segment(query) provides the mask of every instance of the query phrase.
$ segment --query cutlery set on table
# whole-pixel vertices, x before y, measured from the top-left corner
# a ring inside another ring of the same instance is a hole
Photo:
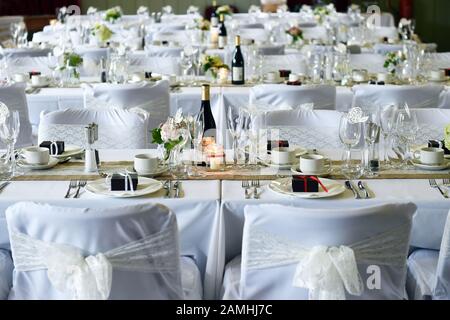
[[[75,181],[77,180],[71,180],[69,184],[69,186],[67,192],[65,196],[66,199],[71,198],[75,199],[79,199],[81,194],[80,193],[86,186],[87,185],[87,181],[85,180],[81,180]],[[76,190],[75,191],[72,198],[72,189]]]
[[[166,192],[165,198],[181,198],[181,183],[180,181],[176,181],[168,180],[163,185],[163,187]]]
[[[258,190],[260,187],[260,181],[258,180],[252,180],[250,181],[242,181],[242,183],[241,185],[244,190],[246,199],[251,199],[253,196],[253,199],[260,199],[260,196]],[[251,190],[253,187],[253,191]]]
[[[355,199],[359,200],[364,199],[371,199],[371,196],[364,182],[360,181],[356,184],[358,185],[356,187],[353,182],[352,182],[348,180],[346,182],[345,180],[345,185],[348,190],[352,191],[355,197]]]
[[[435,179],[430,179],[429,182],[431,188],[436,189],[438,190],[445,199],[449,199],[450,197],[448,189],[449,186],[450,188],[450,179],[443,179],[443,183],[439,185]]]

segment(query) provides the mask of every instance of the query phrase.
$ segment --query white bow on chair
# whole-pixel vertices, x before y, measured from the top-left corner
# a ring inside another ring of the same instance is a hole
[[[334,247],[317,246],[308,251],[301,262],[297,266],[296,272],[293,281],[293,286],[301,288],[305,288],[309,289],[309,296],[310,300],[345,300],[345,290],[355,296],[360,296],[364,290],[360,276],[358,272],[357,265],[354,253],[352,249],[348,247],[342,246],[338,248]]]
[[[112,282],[112,268],[124,271],[133,271],[151,273],[176,271],[179,265],[175,243],[177,243],[175,225],[160,232],[111,250],[105,253],[99,253],[85,257],[82,250],[73,246],[41,241],[17,231],[11,231],[11,246],[15,269],[22,272],[42,270],[46,269],[50,283],[59,291],[65,293],[69,297],[75,300],[105,300],[109,298]],[[177,289],[182,297],[182,288]]]
[[[256,228],[251,231],[247,250],[246,265],[249,270],[274,268],[294,264],[298,264],[291,284],[295,287],[309,289],[309,300],[346,300],[346,292],[354,296],[360,296],[364,290],[363,282],[358,270],[358,261],[379,266],[403,266],[406,260],[409,240],[409,228],[406,224],[351,245],[337,247],[317,246],[310,248],[306,248],[293,241],[277,236]]]

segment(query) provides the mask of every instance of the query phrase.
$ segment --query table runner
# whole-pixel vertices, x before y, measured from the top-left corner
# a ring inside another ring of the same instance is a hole
[[[133,166],[133,161],[108,161],[102,162],[99,168],[99,172],[89,173],[84,172],[84,161],[73,161],[60,164],[53,168],[48,170],[29,170],[18,176],[13,179],[15,181],[54,181],[85,180],[89,181],[99,179],[110,173],[127,170],[132,170]],[[259,165],[254,169],[235,169],[229,166],[223,171],[211,171],[203,167],[196,167],[201,176],[197,177],[191,177],[181,172],[177,175],[173,175],[168,172],[155,177],[160,180],[170,180],[179,178],[185,180],[226,180],[231,181],[252,180],[272,180],[288,176],[295,175],[291,170],[278,170],[274,168]],[[416,179],[445,179],[450,177],[450,169],[441,171],[429,171],[421,170],[412,167],[408,170],[393,169],[387,170],[381,170],[378,176],[374,177],[364,177],[369,180]],[[340,170],[342,161],[333,161],[332,166],[332,170],[329,178],[334,179],[345,179]]]

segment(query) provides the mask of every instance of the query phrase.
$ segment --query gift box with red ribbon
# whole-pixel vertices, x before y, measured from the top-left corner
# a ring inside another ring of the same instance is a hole
[[[289,148],[289,142],[286,140],[275,140],[273,141],[268,141],[267,146],[267,150],[270,151],[275,148]]]
[[[328,192],[327,188],[323,185],[321,181],[315,176],[293,176],[292,181],[292,189],[294,193],[318,193],[319,191],[319,186],[322,187],[323,191]]]

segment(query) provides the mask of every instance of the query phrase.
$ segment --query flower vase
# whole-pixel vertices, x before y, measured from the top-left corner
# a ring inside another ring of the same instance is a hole
[[[218,76],[217,71],[210,69],[209,70],[205,72],[205,77],[207,81],[213,84],[217,83],[218,79],[217,81]]]
[[[67,67],[66,70],[66,85],[71,86],[75,86],[79,85],[80,81],[80,74],[77,68],[78,67]]]

